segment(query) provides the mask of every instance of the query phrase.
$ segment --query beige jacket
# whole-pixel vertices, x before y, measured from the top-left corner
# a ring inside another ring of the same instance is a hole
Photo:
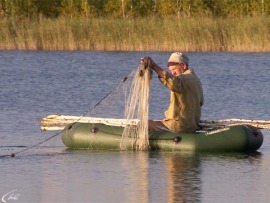
[[[159,78],[162,84],[171,90],[170,101],[169,107],[165,113],[165,117],[163,121],[163,124],[170,129],[176,132],[189,132],[187,133],[195,132],[199,127],[199,123],[201,115],[201,106],[203,105],[204,101],[203,91],[201,83],[199,79],[193,70],[189,69],[181,75],[177,77],[165,71],[165,78]]]

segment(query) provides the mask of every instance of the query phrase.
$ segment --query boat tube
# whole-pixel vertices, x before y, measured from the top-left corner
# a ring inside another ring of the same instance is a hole
[[[248,125],[238,125],[234,126],[229,126],[215,130],[209,131],[204,131],[193,133],[175,133],[164,131],[153,131],[149,130],[149,138],[150,150],[188,151],[204,151],[208,152],[221,151],[225,152],[230,151],[255,151],[259,149],[263,142],[263,135],[259,129]],[[65,146],[71,149],[81,149],[104,150],[120,150],[120,145],[122,137],[123,127],[113,126],[97,123],[81,123],[77,122],[68,125],[62,132],[61,137]],[[131,137],[126,139],[127,150],[134,150],[136,147],[136,139]]]

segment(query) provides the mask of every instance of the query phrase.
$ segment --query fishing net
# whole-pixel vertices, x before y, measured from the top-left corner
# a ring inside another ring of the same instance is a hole
[[[142,63],[136,72],[131,86],[131,90],[128,98],[127,103],[125,110],[125,118],[128,120],[137,119],[140,121],[135,129],[135,137],[136,139],[133,145],[136,150],[148,150],[149,148],[148,128],[149,106],[149,99],[150,83],[152,72],[147,63]],[[130,125],[126,125],[123,132],[120,147],[122,149],[126,149],[126,140],[132,135],[134,131],[134,127]]]
[[[152,71],[149,67],[149,62],[142,62],[137,69],[134,70],[118,84],[118,86],[109,93],[97,104],[91,109],[89,111],[86,116],[90,117],[115,118],[124,118],[125,122],[124,128],[120,145],[120,149],[125,150],[127,149],[127,143],[133,140],[132,146],[134,150],[148,150],[149,148],[148,128],[149,112],[149,104],[150,82],[152,75]]]
[[[149,58],[147,58],[141,62],[137,69],[133,70],[128,76],[124,77],[120,83],[108,93],[97,103],[82,116],[81,117],[75,116],[54,115],[50,115],[40,120],[42,130],[62,130],[69,124],[78,122],[89,123],[102,123],[111,126],[119,126],[124,127],[122,137],[120,144],[120,149],[126,150],[129,145],[135,150],[149,150],[148,124],[149,108],[150,81],[152,77],[152,70],[150,67],[150,62]]]

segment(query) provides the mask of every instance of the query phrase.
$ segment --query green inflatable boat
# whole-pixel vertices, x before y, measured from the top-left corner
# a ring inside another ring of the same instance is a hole
[[[153,131],[149,131],[149,142],[151,150],[188,151],[202,151],[211,152],[218,151],[222,152],[243,151],[255,151],[259,149],[263,142],[263,136],[260,130],[252,126],[246,125],[238,125],[236,126],[232,126],[210,131],[192,133],[173,133],[165,131],[159,132]],[[62,132],[61,137],[65,146],[71,149],[82,149],[105,150],[120,150],[121,135],[123,131],[123,127],[110,126],[105,124],[81,123],[80,122],[69,124]],[[136,141],[134,138],[128,138],[127,145],[127,149],[131,150],[135,149]]]

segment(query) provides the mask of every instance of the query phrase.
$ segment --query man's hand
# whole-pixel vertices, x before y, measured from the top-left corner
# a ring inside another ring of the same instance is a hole
[[[160,67],[155,63],[151,57],[144,57],[142,58],[141,59],[141,63],[145,65],[145,68],[149,68],[148,67],[155,71],[158,75],[159,77],[164,78],[165,78],[165,76],[166,72]]]
[[[146,57],[141,58],[141,63],[146,67],[144,68],[149,68],[153,69],[154,64],[155,64],[151,57],[146,56]]]

